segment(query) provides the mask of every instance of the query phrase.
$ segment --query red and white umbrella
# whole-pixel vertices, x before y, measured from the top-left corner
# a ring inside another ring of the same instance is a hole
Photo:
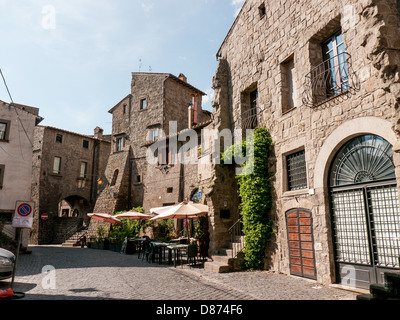
[[[141,213],[134,211],[129,211],[131,212],[122,213],[114,216],[115,218],[120,219],[139,220],[148,220],[152,218],[153,216]]]
[[[118,225],[122,225],[122,222],[113,216],[109,214],[105,213],[91,213],[86,215],[89,217],[109,223]]]

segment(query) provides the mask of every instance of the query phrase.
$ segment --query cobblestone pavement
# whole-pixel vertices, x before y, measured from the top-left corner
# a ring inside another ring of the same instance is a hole
[[[356,293],[319,285],[315,282],[295,277],[275,274],[267,272],[248,272],[224,274],[216,274],[208,272],[201,268],[178,267],[144,262],[135,255],[127,255],[109,251],[77,248],[66,248],[59,246],[31,246],[32,254],[20,255],[14,286],[14,291],[25,292],[24,300],[176,300],[352,300],[356,300]],[[0,289],[9,288],[9,281],[0,282]],[[55,271],[43,274],[43,268],[50,270],[45,266],[53,266]]]

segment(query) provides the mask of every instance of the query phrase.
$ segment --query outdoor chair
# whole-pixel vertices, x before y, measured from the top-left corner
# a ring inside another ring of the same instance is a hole
[[[142,259],[143,261],[145,257],[147,262],[148,260],[149,262],[149,258],[151,251],[151,243],[150,239],[145,239],[147,240],[143,241],[143,246],[142,250],[143,254]]]
[[[192,265],[193,261],[195,266],[196,264],[196,258],[198,253],[198,249],[197,244],[192,244],[188,246],[186,254],[187,256],[187,263],[191,265]]]

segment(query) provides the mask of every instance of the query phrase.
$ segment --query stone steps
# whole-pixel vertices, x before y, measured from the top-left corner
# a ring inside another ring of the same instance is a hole
[[[240,270],[240,265],[243,258],[243,254],[239,251],[244,247],[244,236],[235,239],[235,242],[230,243],[229,248],[222,248],[215,254],[211,255],[212,261],[208,261],[204,263],[204,269],[217,273],[225,273],[232,272]],[[239,252],[239,253],[236,258],[232,258],[233,252]]]
[[[65,247],[72,247],[81,246],[79,238],[80,239],[82,235],[86,233],[86,231],[80,231],[76,233],[68,239],[62,243],[62,246]]]

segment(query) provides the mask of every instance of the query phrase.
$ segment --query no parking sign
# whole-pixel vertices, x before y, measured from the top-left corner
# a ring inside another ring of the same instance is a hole
[[[34,202],[18,201],[17,200],[16,207],[16,208],[12,224],[13,227],[18,228],[32,228],[33,220],[33,218]]]

